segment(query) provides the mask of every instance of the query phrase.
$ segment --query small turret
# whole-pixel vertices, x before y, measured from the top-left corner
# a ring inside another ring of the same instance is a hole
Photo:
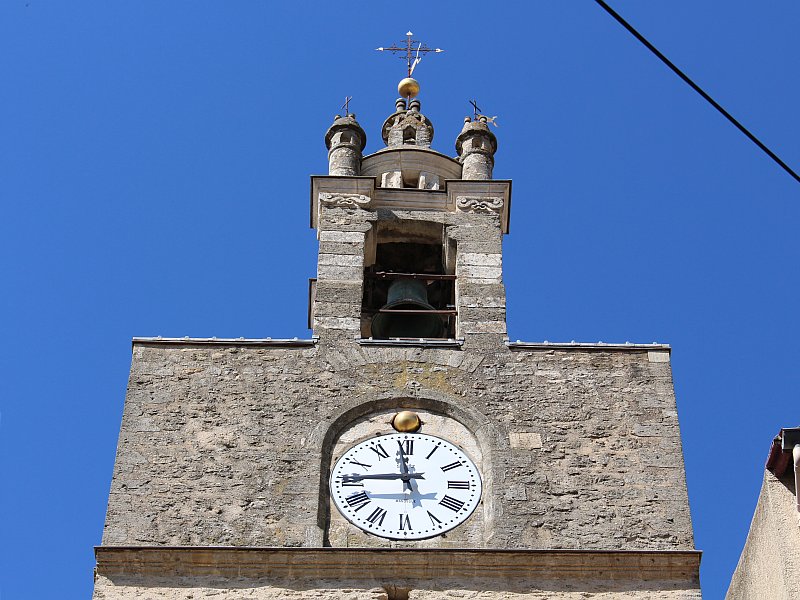
[[[362,153],[366,143],[366,134],[356,120],[354,114],[348,114],[343,117],[338,115],[334,118],[334,122],[325,135],[325,142],[328,149],[329,169],[329,175],[346,176],[360,176],[361,168]]]
[[[406,146],[415,146],[425,148],[430,148],[434,132],[433,124],[421,113],[421,103],[415,96],[419,93],[420,87],[417,81],[409,77],[402,80],[398,86],[398,91],[402,96],[395,101],[395,112],[387,118],[382,127],[382,137],[387,146],[391,148]]]
[[[487,117],[481,115],[474,120],[465,116],[464,126],[456,141],[456,149],[462,168],[462,179],[469,180],[485,180],[492,179],[492,174],[494,163],[494,155],[497,149],[497,141],[495,135],[489,130]]]

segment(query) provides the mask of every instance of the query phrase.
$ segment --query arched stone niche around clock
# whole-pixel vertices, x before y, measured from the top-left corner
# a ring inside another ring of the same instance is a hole
[[[367,401],[347,410],[332,422],[322,439],[318,523],[323,535],[323,545],[335,547],[468,547],[480,548],[492,546],[493,496],[494,479],[491,452],[492,427],[489,419],[472,409],[439,398],[394,397]],[[333,465],[346,450],[358,443],[375,436],[396,433],[391,424],[392,418],[400,410],[412,410],[420,416],[422,423],[419,433],[440,437],[460,447],[473,461],[481,473],[483,488],[481,504],[466,522],[443,535],[420,541],[394,541],[367,534],[349,523],[330,502],[329,484],[328,479]]]

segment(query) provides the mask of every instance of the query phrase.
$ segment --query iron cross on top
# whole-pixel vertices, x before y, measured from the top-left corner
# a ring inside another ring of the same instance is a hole
[[[422,42],[412,39],[413,33],[409,30],[406,34],[407,38],[403,47],[396,44],[390,47],[380,47],[375,49],[378,51],[389,51],[395,54],[399,52],[405,53],[405,57],[401,56],[399,57],[407,59],[408,77],[411,77],[415,68],[421,60],[421,55],[423,56],[430,52],[439,53],[445,51],[439,48],[430,48]]]

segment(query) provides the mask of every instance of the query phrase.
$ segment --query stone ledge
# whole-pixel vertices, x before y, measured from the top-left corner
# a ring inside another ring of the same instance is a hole
[[[153,345],[184,345],[195,346],[200,345],[223,346],[266,346],[289,347],[314,347],[318,342],[317,338],[307,339],[294,338],[288,339],[258,338],[193,338],[189,337],[177,338],[163,337],[159,336],[157,337],[136,337],[132,338],[132,345],[142,344]]]
[[[460,349],[464,343],[464,339],[445,339],[431,338],[409,339],[402,338],[384,339],[362,338],[356,338],[356,342],[362,346],[389,346],[412,347],[449,348]]]
[[[95,548],[98,575],[109,577],[122,576],[180,576],[267,577],[282,579],[352,579],[354,573],[368,572],[368,578],[405,578],[419,581],[447,577],[457,577],[461,580],[495,578],[624,580],[699,581],[700,551],[624,551],[453,549],[297,548],[253,547],[164,547],[100,546]]]

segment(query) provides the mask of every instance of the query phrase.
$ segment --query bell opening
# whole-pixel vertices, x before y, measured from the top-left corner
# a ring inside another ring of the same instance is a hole
[[[404,338],[412,339],[427,338],[453,338],[455,328],[454,290],[455,276],[446,273],[442,240],[444,228],[441,224],[418,222],[397,222],[388,226],[378,227],[374,261],[365,268],[364,293],[362,308],[362,336],[377,339]]]

